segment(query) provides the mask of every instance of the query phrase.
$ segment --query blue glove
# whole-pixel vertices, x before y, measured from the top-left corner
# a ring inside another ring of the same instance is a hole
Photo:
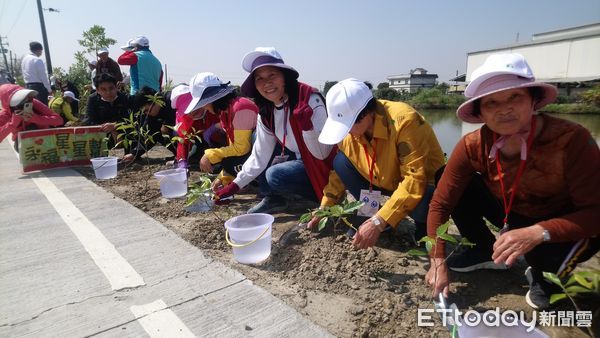
[[[187,160],[183,159],[181,160],[179,160],[176,164],[176,168],[188,169],[186,168],[188,168],[188,164]]]
[[[202,136],[205,143],[209,145],[209,147],[214,147],[216,146],[213,141],[212,138],[213,138],[213,134],[218,131],[218,127],[217,129],[216,124],[213,124],[203,132]]]

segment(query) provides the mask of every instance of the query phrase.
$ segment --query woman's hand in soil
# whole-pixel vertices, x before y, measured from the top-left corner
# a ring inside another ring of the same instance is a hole
[[[362,224],[360,226],[354,237],[353,244],[356,247],[360,249],[366,249],[375,245],[381,233],[385,228],[386,222],[379,218],[381,223],[379,226],[374,224],[370,218]]]
[[[425,279],[428,285],[432,286],[433,290],[432,296],[435,300],[441,291],[444,297],[448,297],[449,289],[449,285],[448,270],[444,258],[430,258],[430,267],[425,277]]]
[[[232,182],[229,184],[215,193],[215,199],[214,203],[217,205],[222,205],[227,204],[231,202],[231,199],[226,198],[231,197],[240,190],[239,186],[234,182]]]
[[[211,183],[211,190],[216,193],[216,192],[224,187],[223,183],[222,183],[221,179],[217,178]]]
[[[123,158],[122,160],[127,163],[133,162],[135,160],[135,156],[132,154],[126,154]]]
[[[203,155],[200,161],[200,168],[203,172],[212,173],[213,170],[212,165],[206,155]]]
[[[312,229],[317,226],[319,222],[321,219],[321,217],[317,216],[313,216],[311,220],[307,223],[307,227],[308,229]]]
[[[530,251],[535,247],[543,242],[543,234],[544,228],[537,224],[519,229],[510,230],[500,235],[493,246],[494,251],[492,255],[492,258],[496,264],[504,263],[510,267],[516,261],[518,257],[525,254]]]

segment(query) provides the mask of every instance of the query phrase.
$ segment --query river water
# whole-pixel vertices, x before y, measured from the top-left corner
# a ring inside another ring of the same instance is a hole
[[[426,111],[420,110],[421,113],[432,126],[443,150],[449,156],[462,134],[478,128],[480,126],[462,122],[455,116],[455,110],[434,110]],[[589,115],[567,114],[552,114],[554,116],[566,119],[580,124],[589,130],[597,143],[600,143],[600,115]]]

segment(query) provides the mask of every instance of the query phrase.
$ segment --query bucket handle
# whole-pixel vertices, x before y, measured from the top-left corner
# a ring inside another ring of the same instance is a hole
[[[99,169],[105,166],[106,165],[108,165],[109,160],[104,161],[100,166],[99,166],[95,168],[92,169],[94,170]],[[93,168],[93,165],[92,166]]]
[[[263,232],[255,239],[250,242],[243,244],[239,244],[233,243],[230,239],[229,232],[227,228],[226,227],[226,231],[225,238],[227,243],[231,246],[235,248],[242,248],[250,245],[256,242],[262,238],[266,233],[269,230],[270,226],[267,226]]]

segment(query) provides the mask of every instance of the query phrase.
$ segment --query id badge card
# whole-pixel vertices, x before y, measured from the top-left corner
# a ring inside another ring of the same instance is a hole
[[[289,155],[276,155],[278,156],[274,156],[273,161],[272,159],[271,165],[274,165],[288,161]]]
[[[361,189],[360,196],[360,200],[365,204],[358,210],[357,215],[362,216],[371,217],[375,215],[379,209],[381,196],[381,191],[374,190],[370,191],[367,189]]]

